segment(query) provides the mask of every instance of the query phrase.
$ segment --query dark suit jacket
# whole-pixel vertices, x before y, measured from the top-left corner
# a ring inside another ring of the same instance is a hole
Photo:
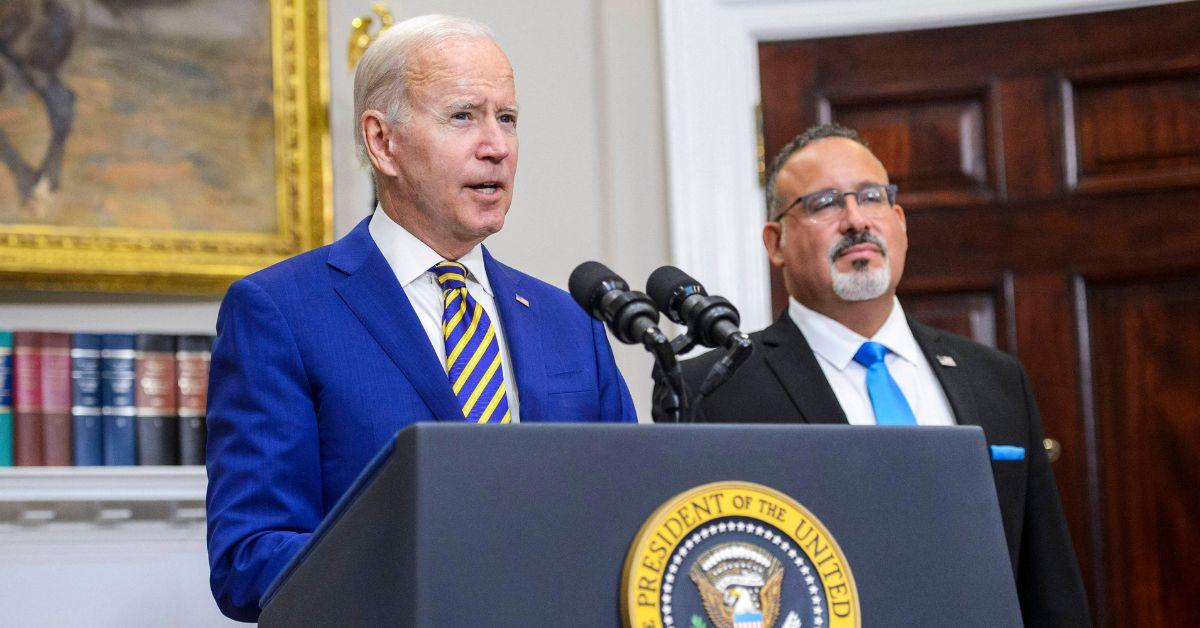
[[[959,425],[981,425],[989,445],[1013,445],[1026,448],[1024,461],[992,461],[997,493],[1024,619],[1027,626],[1090,626],[1086,597],[1048,459],[1044,453],[1042,424],[1024,370],[1015,358],[969,340],[910,321],[911,330],[940,381]],[[804,336],[785,312],[772,326],[751,335],[755,352],[726,384],[702,401],[700,420],[713,422],[782,423],[847,423],[846,416]],[[685,382],[695,391],[721,352],[713,351],[683,363]],[[936,356],[951,357],[957,366],[942,366]]]
[[[224,614],[250,622],[258,617],[260,597],[374,455],[400,429],[416,421],[464,421],[444,370],[400,284],[368,232],[366,219],[342,240],[267,268],[233,284],[222,302],[212,356],[208,409],[208,541],[211,589]],[[624,381],[617,369],[602,324],[589,318],[565,292],[497,262],[484,250],[485,264],[510,355],[520,401],[520,421],[636,421],[636,413]]]

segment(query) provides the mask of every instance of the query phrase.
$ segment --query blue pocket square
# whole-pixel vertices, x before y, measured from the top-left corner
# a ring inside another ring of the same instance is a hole
[[[1025,457],[1025,448],[1017,446],[999,445],[991,445],[990,448],[992,459],[998,461],[1012,461],[1023,460]]]

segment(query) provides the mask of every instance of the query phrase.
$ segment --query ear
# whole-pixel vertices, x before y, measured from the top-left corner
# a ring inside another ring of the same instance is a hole
[[[360,119],[360,130],[368,158],[376,171],[384,176],[393,177],[397,175],[398,171],[395,165],[396,157],[396,146],[392,139],[393,124],[388,123],[384,114],[377,110],[365,110]]]
[[[770,263],[774,266],[778,267],[782,267],[784,262],[781,247],[781,242],[783,235],[782,231],[783,227],[781,222],[767,222],[763,228],[762,235],[764,246],[767,252]]]
[[[898,219],[903,231],[907,232],[906,218],[905,213],[903,209],[899,204],[895,204],[894,209],[897,214]]]

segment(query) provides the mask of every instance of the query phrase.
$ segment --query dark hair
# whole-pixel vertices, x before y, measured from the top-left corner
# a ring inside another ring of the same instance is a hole
[[[810,127],[792,140],[782,148],[772,161],[769,168],[766,189],[767,215],[769,220],[773,220],[778,217],[779,203],[776,193],[776,181],[779,171],[790,158],[809,144],[822,139],[833,137],[845,138],[856,142],[869,149],[867,142],[853,129],[834,123],[828,123]]]

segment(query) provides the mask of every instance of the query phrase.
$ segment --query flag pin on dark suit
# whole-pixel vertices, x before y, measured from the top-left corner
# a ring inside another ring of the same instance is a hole
[[[520,295],[515,295],[515,300],[520,303],[527,308],[531,306],[528,300]]]
[[[948,367],[956,367],[957,364],[953,357],[945,355],[937,355],[936,358],[938,362],[941,366]]]

